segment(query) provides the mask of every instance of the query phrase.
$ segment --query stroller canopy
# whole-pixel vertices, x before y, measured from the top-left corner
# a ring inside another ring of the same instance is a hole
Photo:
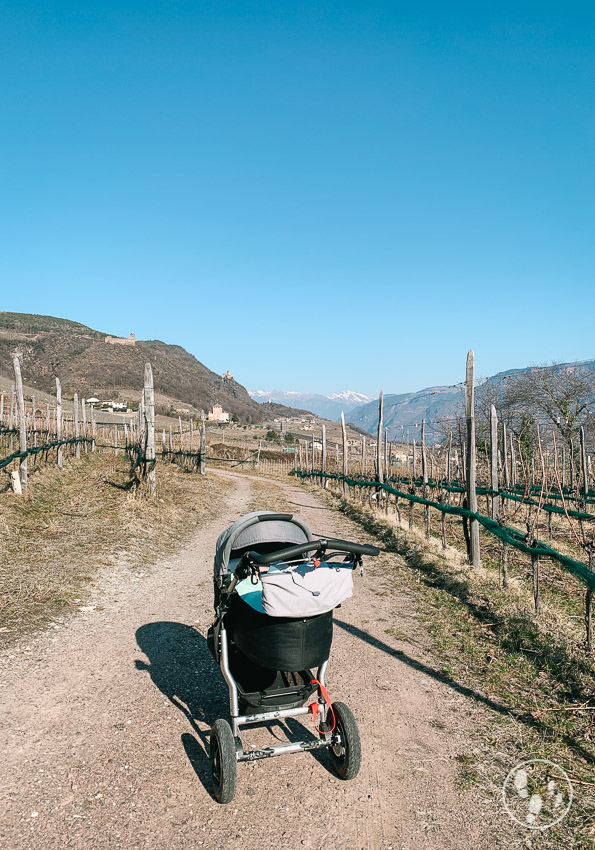
[[[289,514],[279,514],[269,511],[257,511],[242,516],[220,535],[217,541],[214,562],[214,577],[219,583],[225,575],[229,574],[229,563],[232,551],[265,543],[279,543],[282,549],[290,546],[307,542],[313,538],[308,526],[301,519]]]

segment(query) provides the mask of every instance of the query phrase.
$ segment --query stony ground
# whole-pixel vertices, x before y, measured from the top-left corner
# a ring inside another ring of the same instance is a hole
[[[453,690],[438,677],[428,640],[406,591],[399,587],[393,554],[367,560],[364,578],[357,577],[355,595],[336,612],[335,636],[327,677],[331,697],[349,703],[359,723],[364,753],[361,774],[349,783],[335,778],[325,755],[302,754],[238,766],[238,793],[233,803],[222,807],[212,798],[207,753],[209,725],[227,712],[227,690],[206,646],[206,632],[212,618],[212,561],[217,534],[244,512],[258,507],[291,506],[317,533],[362,540],[358,527],[323,504],[312,492],[284,483],[261,483],[247,476],[212,472],[234,483],[217,518],[197,529],[183,551],[164,560],[146,572],[131,573],[127,565],[112,566],[101,575],[91,601],[74,614],[1,653],[1,797],[0,846],[9,850],[140,848],[176,850],[201,847],[252,850],[311,847],[340,850],[500,848],[509,829],[507,814],[477,788],[463,791],[458,754],[469,749],[472,730],[484,720],[485,709],[473,698]],[[246,736],[257,744],[295,736],[297,720],[268,729],[255,729]]]

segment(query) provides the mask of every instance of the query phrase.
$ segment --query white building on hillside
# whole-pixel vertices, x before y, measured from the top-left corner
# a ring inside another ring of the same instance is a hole
[[[209,411],[208,416],[208,421],[221,422],[230,422],[230,414],[224,411],[220,405],[214,405],[212,411]]]

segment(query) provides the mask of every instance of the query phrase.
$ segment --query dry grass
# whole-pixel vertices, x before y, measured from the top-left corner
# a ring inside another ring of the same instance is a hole
[[[406,530],[393,516],[386,517],[332,493],[333,503],[362,526],[389,551],[399,554],[408,568],[401,568],[396,579],[398,591],[412,594],[419,614],[433,639],[432,653],[438,661],[440,679],[488,708],[488,722],[477,729],[476,739],[469,742],[469,750],[459,754],[462,785],[476,784],[481,791],[499,800],[502,782],[512,766],[528,758],[547,758],[562,766],[576,781],[573,807],[566,819],[549,831],[527,833],[519,827],[517,840],[502,839],[493,846],[531,847],[550,850],[569,847],[581,850],[595,847],[595,711],[559,710],[570,706],[595,704],[595,663],[581,643],[574,605],[566,598],[566,604],[560,607],[557,570],[552,568],[552,580],[544,583],[542,614],[534,616],[531,585],[519,563],[515,580],[507,591],[501,588],[497,563],[484,556],[484,568],[476,572],[466,564],[462,553],[451,547],[442,552],[438,540],[426,540],[419,529]]]
[[[232,484],[223,480],[189,474],[173,465],[163,464],[157,467],[157,499],[135,498],[130,489],[130,466],[127,457],[96,453],[78,461],[69,459],[62,471],[48,465],[31,478],[27,498],[18,498],[8,491],[0,493],[0,630],[3,643],[44,625],[47,621],[85,599],[88,585],[97,571],[115,562],[124,563],[132,569],[147,568],[163,555],[180,549],[196,527],[215,516]]]

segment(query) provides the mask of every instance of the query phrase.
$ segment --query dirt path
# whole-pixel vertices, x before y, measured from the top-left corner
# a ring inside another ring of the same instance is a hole
[[[363,769],[355,781],[343,783],[332,775],[324,756],[298,755],[239,766],[238,796],[229,806],[220,806],[212,799],[206,750],[211,720],[227,711],[227,691],[205,644],[206,629],[212,617],[211,568],[215,542],[220,531],[249,508],[255,485],[250,478],[235,475],[236,487],[219,519],[199,531],[185,550],[145,575],[135,577],[123,569],[103,578],[93,608],[0,657],[2,697],[0,742],[2,753],[0,846],[11,850],[69,848],[147,848],[158,850],[198,847],[252,850],[311,847],[338,850],[495,847],[483,811],[480,817],[472,793],[459,790],[457,754],[468,745],[466,736],[474,706],[426,673],[423,634],[387,568],[394,556],[382,555],[356,583],[356,595],[337,611],[335,637],[327,678],[331,697],[348,702],[359,721],[364,751]],[[362,538],[354,524],[323,506],[312,494],[295,486],[278,484],[284,499],[319,533]],[[283,734],[278,729],[254,731],[254,742]]]

